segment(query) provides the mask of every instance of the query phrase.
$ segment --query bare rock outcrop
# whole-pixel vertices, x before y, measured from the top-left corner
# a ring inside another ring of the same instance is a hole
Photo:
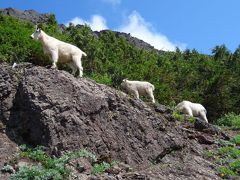
[[[135,171],[130,173],[121,174],[122,179],[149,179],[219,179],[215,173],[213,164],[202,157],[203,148],[197,140],[189,139],[188,134],[177,125],[172,119],[168,119],[169,116],[161,112],[164,107],[156,108],[141,101],[133,99],[122,92],[98,83],[86,78],[76,78],[67,72],[36,66],[30,64],[18,65],[14,70],[8,64],[2,63],[0,67],[0,120],[4,126],[4,132],[11,141],[19,145],[24,143],[32,145],[43,145],[49,148],[49,153],[53,155],[59,155],[67,151],[72,151],[84,148],[100,156],[108,155],[110,159],[116,160],[132,166]]]
[[[49,13],[42,13],[44,14],[39,13],[34,10],[24,10],[24,11],[12,8],[6,8],[4,9],[0,9],[0,14],[5,15],[11,16],[24,20],[29,21],[35,24],[42,23],[46,23],[50,21],[50,16],[53,14]]]

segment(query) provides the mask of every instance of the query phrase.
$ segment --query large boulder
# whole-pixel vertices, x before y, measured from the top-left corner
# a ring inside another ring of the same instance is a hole
[[[112,157],[130,164],[146,163],[152,161],[167,149],[180,149],[187,145],[182,135],[179,135],[178,129],[168,126],[169,122],[162,116],[153,112],[144,102],[132,99],[128,96],[121,92],[104,85],[98,84],[91,80],[83,78],[77,79],[67,72],[55,70],[51,70],[41,67],[37,66],[19,70],[24,71],[16,84],[16,89],[12,88],[15,95],[9,96],[7,102],[10,109],[9,114],[4,117],[7,127],[7,132],[12,135],[16,142],[24,142],[35,145],[42,145],[50,147],[52,153],[60,154],[61,152],[69,150],[76,150],[82,148],[86,148],[98,154],[111,153]],[[8,89],[11,86],[7,85]]]
[[[108,158],[128,164],[137,169],[148,169],[152,164],[156,164],[152,170],[144,171],[146,177],[173,178],[178,177],[181,179],[188,178],[192,179],[203,178],[216,179],[217,177],[211,168],[212,164],[201,157],[204,148],[195,140],[188,139],[187,133],[177,126],[175,121],[169,121],[164,114],[155,107],[148,105],[142,101],[133,99],[124,93],[105,85],[99,84],[90,79],[84,78],[76,78],[67,72],[37,66],[33,66],[29,64],[23,65],[18,65],[14,70],[10,66],[4,63],[0,65],[0,98],[1,102],[0,111],[0,120],[4,124],[6,133],[9,139],[18,144],[43,145],[49,148],[49,153],[53,155],[60,155],[64,152],[68,151],[72,151],[84,148],[95,153],[99,156],[108,156]],[[126,178],[129,176],[136,176],[133,174],[125,174]],[[152,171],[156,171],[158,173],[152,174]],[[196,175],[191,175],[193,171]],[[197,163],[196,167],[193,163]]]

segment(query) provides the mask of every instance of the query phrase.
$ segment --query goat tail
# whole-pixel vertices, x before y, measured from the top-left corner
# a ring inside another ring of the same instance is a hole
[[[85,56],[86,56],[88,55],[84,52],[81,53]]]

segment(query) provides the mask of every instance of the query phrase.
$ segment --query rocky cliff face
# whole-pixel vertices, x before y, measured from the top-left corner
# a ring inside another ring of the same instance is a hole
[[[77,79],[67,72],[50,69],[29,64],[20,64],[14,70],[7,64],[0,64],[0,121],[2,124],[1,136],[5,138],[5,142],[9,142],[7,147],[2,143],[0,148],[1,152],[5,152],[8,147],[13,146],[12,150],[7,153],[6,157],[17,151],[17,145],[25,143],[32,145],[42,145],[47,146],[51,155],[59,155],[67,151],[77,150],[83,148],[95,153],[99,156],[107,155],[114,159],[129,165],[133,167],[138,173],[123,174],[120,178],[131,179],[137,179],[138,174],[140,174],[139,179],[218,179],[213,169],[214,165],[202,157],[205,146],[200,144],[212,141],[201,141],[195,137],[198,132],[191,131],[187,131],[171,117],[168,110],[163,106],[152,105],[132,98],[122,92],[104,85],[98,84],[91,80],[86,78]],[[2,158],[0,164],[1,166],[7,158]]]

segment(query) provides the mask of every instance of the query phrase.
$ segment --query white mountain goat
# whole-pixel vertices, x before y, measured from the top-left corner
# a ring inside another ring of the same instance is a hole
[[[177,110],[192,117],[194,116],[196,117],[200,117],[200,118],[208,123],[208,120],[206,116],[207,112],[206,110],[201,104],[197,103],[193,103],[189,101],[183,101],[179,103],[175,108]]]
[[[51,60],[53,61],[52,68],[57,68],[56,64],[58,61],[62,63],[67,63],[70,67],[72,69],[72,73],[74,76],[78,68],[79,72],[79,77],[82,77],[83,73],[83,69],[81,60],[82,56],[82,55],[87,56],[84,52],[77,47],[68,43],[66,43],[48,35],[42,30],[39,28],[37,26],[35,31],[31,36],[33,39],[38,40],[41,42],[45,54],[50,56]]]
[[[150,97],[152,101],[152,103],[155,103],[155,101],[154,97],[153,92],[155,88],[151,83],[143,81],[132,81],[125,79],[124,79],[121,84],[121,88],[122,87],[130,94],[131,94],[138,99],[139,99],[139,95],[146,95]]]

